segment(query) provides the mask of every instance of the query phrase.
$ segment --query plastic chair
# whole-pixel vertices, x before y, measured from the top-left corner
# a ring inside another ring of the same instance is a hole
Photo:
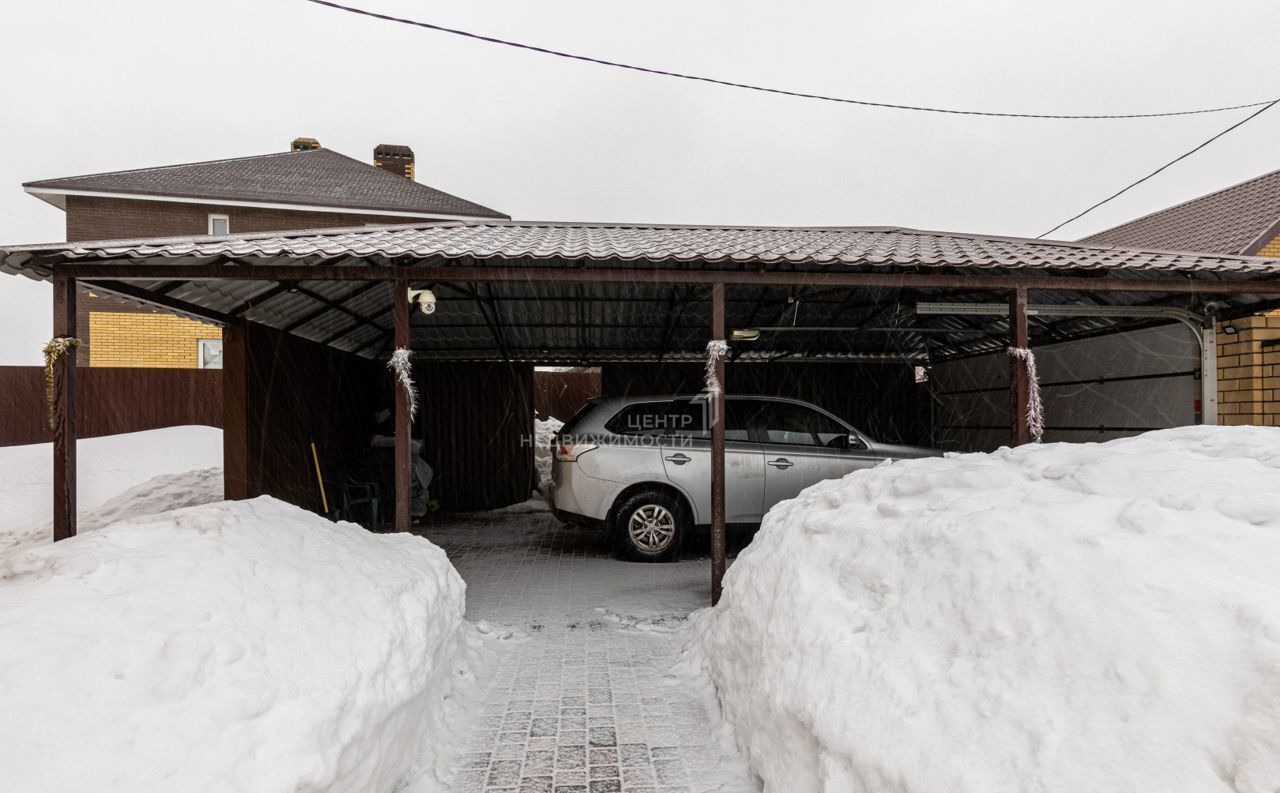
[[[355,510],[365,506],[368,510],[370,518],[369,528],[375,532],[380,528],[379,517],[379,488],[377,484],[372,482],[358,480],[347,473],[341,477],[337,484],[340,492],[341,504],[339,514],[340,519],[352,522],[358,522],[355,517]]]

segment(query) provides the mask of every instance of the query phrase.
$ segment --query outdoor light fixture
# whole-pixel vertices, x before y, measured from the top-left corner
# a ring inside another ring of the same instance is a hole
[[[760,338],[761,332],[759,329],[733,329],[730,333],[730,340],[735,341],[755,341]]]
[[[1227,324],[1222,327],[1222,332],[1226,335],[1236,335],[1239,331],[1237,327],[1231,324]]]

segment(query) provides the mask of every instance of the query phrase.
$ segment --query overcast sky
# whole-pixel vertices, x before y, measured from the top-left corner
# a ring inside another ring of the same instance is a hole
[[[1138,121],[1050,121],[974,118],[871,109],[776,96],[591,66],[351,15],[296,0],[232,0],[203,4],[156,0],[64,0],[39,3],[0,2],[4,65],[0,78],[0,244],[62,240],[63,213],[21,191],[23,181],[281,151],[295,135],[315,136],[329,148],[366,160],[379,142],[407,144],[417,153],[419,180],[523,219],[767,225],[883,225],[1035,236],[1241,118],[1249,112]],[[349,0],[349,4],[587,55],[786,89],[914,104],[1044,113],[1147,112],[1249,102],[1280,96],[1280,51],[1268,43],[1280,20],[1275,0],[981,0],[798,2],[652,0],[627,4],[580,0]],[[1070,239],[1280,167],[1280,107],[1058,234]],[[48,286],[0,274],[0,364],[35,364],[51,331]]]

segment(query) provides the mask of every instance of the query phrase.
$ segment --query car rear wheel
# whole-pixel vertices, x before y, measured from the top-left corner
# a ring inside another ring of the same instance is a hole
[[[613,525],[615,541],[618,549],[624,556],[635,561],[654,562],[670,561],[677,555],[687,533],[687,520],[683,506],[674,495],[655,489],[636,492],[623,500],[615,511]]]

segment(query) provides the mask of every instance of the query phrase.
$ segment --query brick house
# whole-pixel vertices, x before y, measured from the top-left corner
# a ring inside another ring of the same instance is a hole
[[[67,241],[232,234],[468,219],[508,219],[507,215],[414,181],[415,157],[410,147],[384,144],[375,147],[372,165],[321,147],[314,138],[297,138],[286,152],[231,159],[25,182],[25,191],[65,211]],[[221,328],[105,296],[91,295],[80,302],[78,321],[83,343],[78,352],[78,364],[92,366],[178,368],[218,368],[221,364]]]
[[[1278,170],[1139,218],[1085,238],[1080,242],[1137,248],[1280,257],[1280,174]],[[1218,324],[1218,413],[1220,424],[1262,424],[1280,427],[1280,304],[1270,300],[1256,313]]]

